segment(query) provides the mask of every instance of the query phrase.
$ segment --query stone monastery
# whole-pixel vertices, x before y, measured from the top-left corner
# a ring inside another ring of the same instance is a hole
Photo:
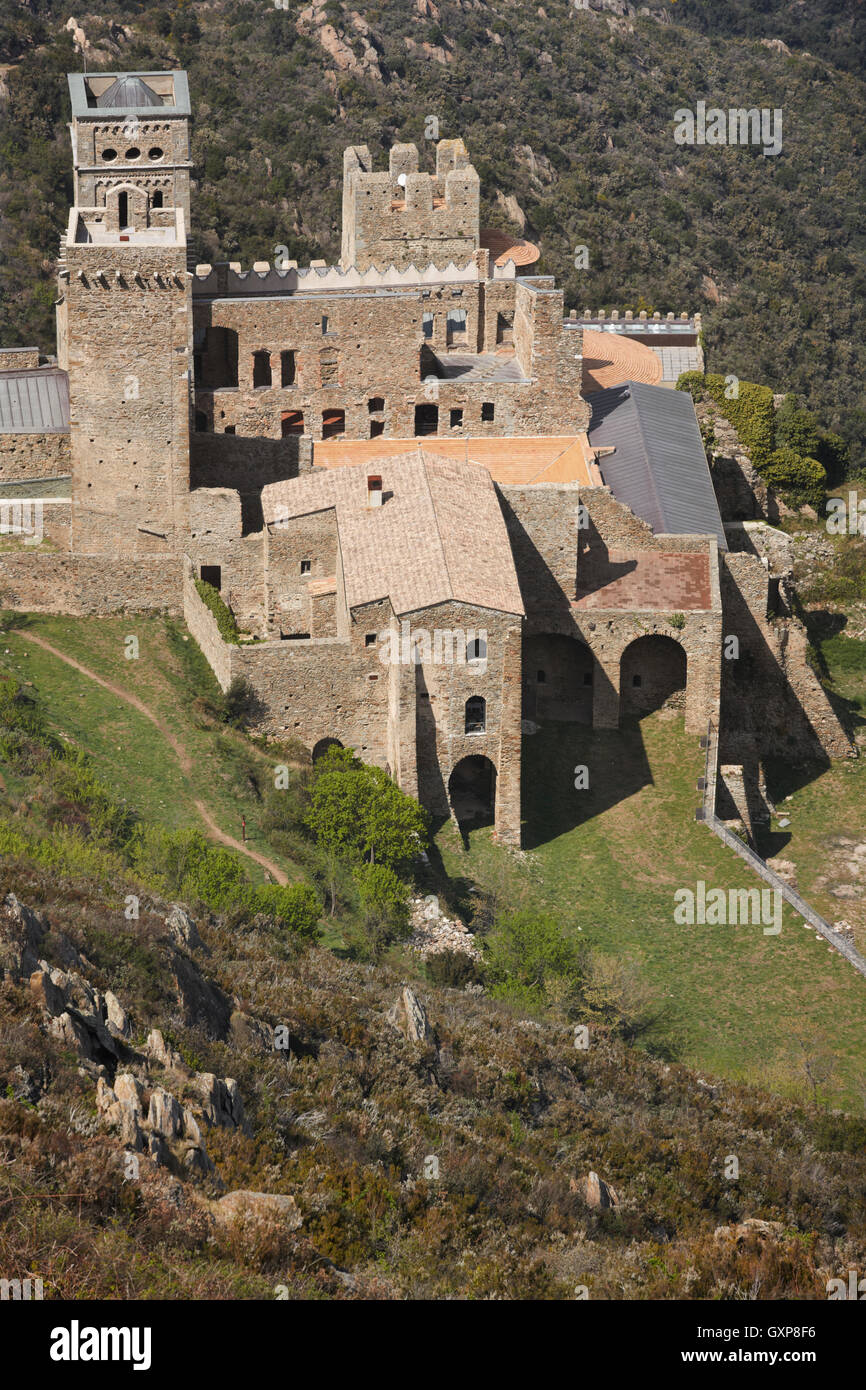
[[[58,265],[57,359],[42,363],[36,349],[0,350],[0,508],[40,509],[41,531],[0,551],[0,606],[72,613],[161,610],[183,615],[223,687],[243,675],[257,692],[262,731],[296,737],[314,754],[336,740],[382,768],[437,816],[489,815],[502,842],[521,844],[521,751],[541,720],[577,720],[605,729],[667,702],[683,709],[687,732],[719,731],[730,812],[750,824],[765,812],[761,764],[766,755],[847,754],[849,743],[805,657],[806,634],[792,613],[784,536],[759,522],[723,521],[690,395],[670,389],[680,369],[702,364],[694,319],[569,315],[551,277],[536,273],[537,246],[479,226],[479,179],[461,139],[440,140],[433,172],[421,172],[415,145],[393,145],[387,170],[376,170],[367,146],[345,150],[340,264],[291,262],[197,265],[190,244],[190,109],[186,74],[176,72],[69,75],[74,197]],[[204,580],[234,613],[241,640],[226,641],[200,592]]]

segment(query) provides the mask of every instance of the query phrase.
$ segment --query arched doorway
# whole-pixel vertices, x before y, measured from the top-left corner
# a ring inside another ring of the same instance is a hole
[[[684,708],[687,677],[687,655],[679,642],[666,635],[654,634],[635,639],[623,652],[620,663],[620,717],[639,717],[665,705]]]
[[[594,672],[594,659],[588,646],[576,637],[558,634],[534,634],[523,637],[523,716],[528,719],[568,721],[592,724]]]
[[[449,779],[448,788],[449,800],[452,810],[461,828],[470,826],[475,827],[494,823],[496,791],[496,767],[490,759],[482,755],[467,755],[456,764]]]
[[[337,739],[333,737],[325,737],[318,741],[314,746],[312,750],[312,759],[313,763],[317,762],[331,747],[343,748],[343,744]]]

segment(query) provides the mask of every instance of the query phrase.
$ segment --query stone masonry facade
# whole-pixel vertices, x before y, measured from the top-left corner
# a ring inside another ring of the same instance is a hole
[[[803,715],[804,734],[833,757],[848,751],[845,737],[807,662],[799,624],[773,609],[776,593],[761,555],[743,544],[723,553],[717,534],[658,534],[607,487],[586,434],[591,411],[582,394],[582,327],[567,324],[562,293],[550,277],[522,272],[527,256],[491,255],[479,226],[480,182],[461,139],[437,143],[434,172],[423,172],[415,145],[393,145],[387,170],[377,171],[365,145],[346,150],[340,264],[191,264],[189,102],[184,73],[70,75],[75,196],[58,264],[57,360],[68,386],[69,426],[0,433],[0,489],[68,477],[68,497],[53,495],[50,543],[0,549],[0,606],[66,613],[181,612],[224,689],[240,675],[255,689],[262,732],[298,738],[315,757],[334,740],[383,768],[436,816],[492,820],[502,842],[521,844],[521,765],[525,733],[539,719],[576,720],[606,729],[666,702],[683,710],[687,731],[702,735],[709,721],[753,735],[729,760],[746,764],[758,745],[760,695],[724,670],[724,639],[734,631],[750,655],[754,677]],[[212,583],[239,622],[241,642],[226,644],[196,590],[196,579]],[[0,372],[41,380],[38,354],[0,351]],[[543,481],[509,481],[550,440],[558,441]]]

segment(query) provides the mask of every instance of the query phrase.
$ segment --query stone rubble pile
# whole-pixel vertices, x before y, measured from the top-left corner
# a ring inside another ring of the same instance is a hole
[[[413,898],[410,902],[412,933],[409,944],[413,950],[423,957],[447,951],[462,952],[476,960],[481,960],[481,953],[475,945],[472,935],[461,920],[448,917],[442,913],[437,896],[433,895],[425,898]]]

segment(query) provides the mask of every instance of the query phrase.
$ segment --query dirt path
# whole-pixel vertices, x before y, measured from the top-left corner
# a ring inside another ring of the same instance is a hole
[[[183,772],[188,775],[192,771],[193,761],[184,745],[179,741],[166,724],[142,701],[122,688],[109,682],[36,634],[19,628],[17,635],[37,645],[110,693],[128,703],[151,722],[165,739],[177,758]],[[256,862],[270,873],[278,884],[284,885],[288,883],[287,875],[277,864],[222,831],[201,800],[195,798],[194,805],[213,838],[223,845],[239,852]]]

